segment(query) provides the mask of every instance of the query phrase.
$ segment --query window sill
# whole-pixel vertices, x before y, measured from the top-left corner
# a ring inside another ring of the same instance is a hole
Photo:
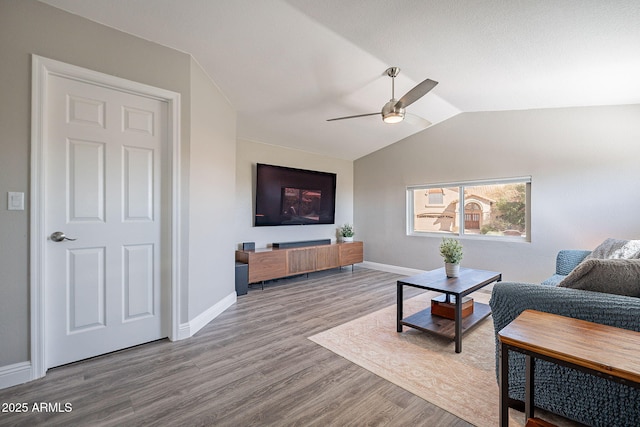
[[[464,240],[474,240],[502,242],[531,243],[531,240],[526,236],[507,236],[499,235],[477,234],[462,234],[447,232],[416,232],[408,232],[406,236],[415,237],[438,237],[436,238],[449,237]]]

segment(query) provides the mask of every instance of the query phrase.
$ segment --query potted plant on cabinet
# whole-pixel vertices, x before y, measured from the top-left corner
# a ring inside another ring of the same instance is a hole
[[[462,245],[458,240],[451,238],[443,238],[440,247],[440,254],[444,259],[445,265],[445,269],[447,277],[458,277],[459,273],[460,262],[463,257],[463,249]]]
[[[351,242],[353,241],[354,231],[353,226],[349,224],[344,224],[339,230],[340,235],[343,242]]]

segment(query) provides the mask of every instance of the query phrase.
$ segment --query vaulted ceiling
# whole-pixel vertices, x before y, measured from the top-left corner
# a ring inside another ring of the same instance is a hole
[[[463,112],[640,103],[640,1],[634,0],[278,0],[40,0],[51,5],[126,32],[191,54],[222,91],[238,114],[237,137],[345,159],[356,159],[392,143]],[[399,124],[383,124],[380,115],[327,123],[329,118],[379,111],[391,97],[391,79],[383,72],[392,65],[402,68],[396,82],[396,99],[427,77],[440,83],[432,91],[406,109],[412,115]]]

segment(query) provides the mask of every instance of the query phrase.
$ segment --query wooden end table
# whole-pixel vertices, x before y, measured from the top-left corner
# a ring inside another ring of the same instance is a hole
[[[455,341],[455,352],[459,354],[462,350],[462,335],[491,313],[490,307],[485,304],[474,302],[474,312],[467,317],[462,318],[462,307],[463,297],[496,281],[501,281],[501,273],[460,267],[459,278],[447,278],[444,267],[439,269],[402,279],[397,281],[397,332],[401,332],[404,325],[423,331],[446,337]],[[407,286],[444,293],[449,296],[455,296],[455,316],[453,320],[433,315],[430,307],[404,319],[403,318],[403,286]]]
[[[525,353],[525,419],[534,418],[534,381],[535,359],[545,360],[635,387],[640,388],[640,332],[632,331],[591,322],[533,310],[525,310],[514,321],[497,333],[500,343],[499,375],[500,379],[500,426],[507,427],[509,423],[508,410],[508,350]]]

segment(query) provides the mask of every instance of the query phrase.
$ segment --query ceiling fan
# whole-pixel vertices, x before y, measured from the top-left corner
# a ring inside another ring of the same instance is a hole
[[[376,115],[381,114],[382,118],[385,123],[398,123],[404,120],[405,116],[405,108],[425,95],[439,83],[429,79],[424,80],[413,88],[398,100],[395,99],[394,88],[394,79],[400,73],[400,68],[396,67],[391,67],[386,70],[386,74],[392,78],[392,98],[382,108],[381,112],[370,113],[327,119],[327,121],[332,121],[348,119]]]

